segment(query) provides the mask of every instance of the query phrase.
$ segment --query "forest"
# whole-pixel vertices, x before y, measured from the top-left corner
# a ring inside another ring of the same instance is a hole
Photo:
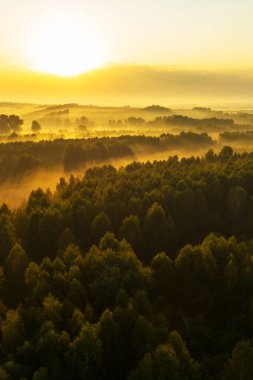
[[[253,0],[220,0],[214,1],[174,0],[0,0],[0,380],[253,380],[253,51]]]
[[[123,160],[132,161],[137,158],[142,158],[148,155],[163,153],[167,155],[174,152],[182,153],[196,152],[196,150],[205,150],[214,146],[215,142],[207,133],[182,132],[179,134],[163,134],[158,137],[124,135],[117,137],[111,137],[80,139],[56,139],[51,141],[44,140],[36,142],[30,141],[4,143],[0,143],[0,181],[3,182],[9,180],[20,180],[28,174],[34,173],[38,170],[45,170],[49,171],[55,169],[66,174],[83,171],[93,165],[123,162]]]
[[[3,203],[0,210],[0,379],[54,380],[58,379],[181,380],[233,380],[253,378],[253,189],[253,153],[237,152],[227,144],[219,151],[207,147],[205,155],[179,158],[176,154],[165,160],[139,162],[134,160],[125,166],[102,165],[88,168],[82,176],[61,177],[54,191],[39,189],[32,190],[26,202],[14,209]],[[15,143],[22,157],[22,149],[31,149],[31,143]],[[40,143],[37,150],[51,149],[46,143]],[[0,149],[13,149],[13,144],[7,144]],[[161,144],[161,139],[151,140],[151,144]],[[56,147],[64,142],[55,141]]]

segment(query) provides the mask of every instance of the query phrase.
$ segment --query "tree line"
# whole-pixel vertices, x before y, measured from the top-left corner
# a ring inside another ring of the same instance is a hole
[[[141,154],[151,154],[154,152],[169,152],[176,149],[197,151],[195,149],[206,149],[215,145],[215,143],[211,137],[204,133],[200,134],[190,132],[186,133],[183,132],[178,135],[164,134],[159,137],[133,136],[127,136],[81,139],[58,139],[51,141],[44,140],[37,142],[30,141],[22,142],[0,143],[0,181],[3,182],[9,180],[23,178],[26,174],[30,174],[39,169],[44,170],[61,169],[67,173],[75,171],[84,170],[90,165],[108,163],[118,160],[127,158],[133,160],[137,151]]]

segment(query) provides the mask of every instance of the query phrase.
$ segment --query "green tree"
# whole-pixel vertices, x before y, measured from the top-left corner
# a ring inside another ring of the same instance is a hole
[[[164,251],[168,252],[169,248],[169,236],[170,234],[168,221],[166,217],[166,214],[164,210],[158,203],[154,203],[148,210],[144,222],[144,229],[145,245],[145,249],[147,253],[147,258],[152,258],[156,254],[160,252]]]
[[[67,370],[67,364],[65,358],[68,353],[69,347],[70,342],[69,335],[65,332],[58,333],[55,329],[51,321],[43,324],[38,332],[36,349],[37,355],[38,360],[41,366],[47,368],[48,372],[48,377],[53,380],[56,380],[60,378],[65,379]]]
[[[40,269],[38,265],[34,262],[30,262],[25,272],[25,283],[29,291],[32,291],[35,286],[36,286],[39,276]]]
[[[103,373],[104,378],[112,379],[115,378],[122,378],[124,373],[125,365],[124,361],[125,361],[122,337],[121,335],[120,326],[115,322],[114,317],[112,312],[106,309],[101,316],[99,321],[98,328],[98,335],[101,341],[101,345],[103,357],[104,365]]]
[[[25,252],[21,246],[17,242],[11,250],[6,259],[5,264],[6,271],[7,287],[9,296],[11,296],[14,303],[21,299],[22,295],[24,291],[25,270],[28,265],[28,258]]]
[[[129,375],[129,380],[188,380],[196,380],[200,378],[200,371],[198,363],[192,360],[186,347],[180,335],[176,332],[171,332],[169,339],[169,343],[161,345],[151,352],[146,354],[143,359],[139,363],[138,368]]]
[[[154,282],[155,290],[156,294],[160,294],[167,299],[171,297],[175,291],[175,284],[176,276],[174,264],[170,257],[169,257],[164,253],[157,254],[152,260],[151,265]]]
[[[127,240],[131,245],[135,253],[141,257],[143,253],[144,244],[142,231],[140,223],[140,221],[137,215],[131,215],[129,216],[123,220],[119,233],[120,238],[123,239],[123,238]]]
[[[233,155],[233,149],[229,146],[224,146],[220,152],[218,156],[219,158],[222,162],[227,162]]]
[[[62,305],[58,299],[51,294],[47,294],[49,295],[44,299],[43,304],[43,316],[46,321],[52,321],[56,327],[60,327],[61,319]]]
[[[5,351],[6,352],[10,353],[15,351],[18,346],[22,345],[24,338],[24,325],[22,319],[18,310],[9,309],[7,312],[5,320],[3,320],[1,325],[2,339],[2,347]]]
[[[10,378],[5,369],[1,367],[0,368],[0,379],[3,380],[10,380]]]
[[[253,348],[250,341],[239,341],[235,346],[233,350],[231,358],[226,362],[222,376],[222,380],[251,380],[253,377]]]
[[[11,130],[13,130],[13,132],[20,132],[21,130],[21,126],[23,123],[23,121],[19,116],[15,115],[10,115],[9,118],[8,123]]]
[[[111,221],[110,220],[107,215],[103,212],[102,212],[96,216],[93,221],[91,227],[91,242],[97,244],[99,243],[100,239],[104,236],[106,232],[108,232],[112,231]]]
[[[2,214],[0,217],[0,265],[4,265],[6,258],[14,244],[16,239],[14,226],[13,225],[11,221],[9,216]]]
[[[91,379],[100,379],[103,372],[103,364],[101,346],[101,341],[98,336],[98,332],[96,326],[93,326],[87,323],[82,329],[78,336],[74,340],[72,344],[70,345],[71,355],[70,378],[75,378],[76,380]]]
[[[34,132],[39,132],[41,130],[41,126],[39,122],[35,120],[33,120],[31,126],[31,130]]]
[[[247,203],[247,197],[248,197],[247,193],[244,188],[240,186],[235,186],[237,187],[231,187],[228,192],[227,198],[227,202],[228,214],[232,221],[236,221],[240,224],[245,219],[245,215]]]

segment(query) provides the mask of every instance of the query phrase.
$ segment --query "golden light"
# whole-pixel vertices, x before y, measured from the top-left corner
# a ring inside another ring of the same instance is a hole
[[[32,53],[33,59],[33,69],[47,73],[62,76],[73,76],[99,67],[106,63],[102,43],[96,35],[95,32],[88,28],[85,30],[83,25],[78,25],[68,22],[58,21],[58,23],[44,26],[36,37]]]

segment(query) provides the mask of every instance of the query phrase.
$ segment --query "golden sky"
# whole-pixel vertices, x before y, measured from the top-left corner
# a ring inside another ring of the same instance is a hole
[[[194,88],[195,73],[190,81],[189,71],[199,72],[199,81],[204,73],[215,71],[228,78],[233,70],[233,83],[230,87],[234,90],[238,81],[235,77],[241,76],[240,82],[241,90],[247,88],[246,95],[251,92],[251,81],[247,86],[246,81],[253,65],[253,0],[247,0],[91,0],[0,0],[0,79],[1,83],[0,98],[23,96],[40,92],[42,99],[54,82],[55,93],[61,88],[73,90],[73,94],[89,93],[99,89],[103,84],[97,83],[94,75],[82,77],[81,81],[74,79],[70,82],[41,76],[35,73],[55,74],[60,77],[69,77],[103,67],[102,76],[106,86],[116,93],[122,90],[130,72],[124,76],[125,69],[121,70],[120,79],[118,67],[136,66],[143,69],[136,68],[135,79],[137,83],[130,85],[134,89],[138,83],[149,83],[148,87],[152,86],[145,77],[147,73],[144,67],[159,67],[158,72],[179,73],[173,78],[183,84],[183,72],[187,73],[187,86]],[[155,80],[152,75],[153,84],[162,93],[163,86],[160,73]],[[219,85],[223,88],[229,86],[225,78]],[[109,82],[105,80],[105,72],[109,73]],[[211,83],[209,83],[211,95],[214,96]],[[28,83],[27,88],[22,90],[23,83]],[[220,74],[215,76],[220,79]]]
[[[8,65],[38,69],[46,69],[56,71],[61,69],[57,65],[59,61],[54,64],[51,60],[56,60],[57,54],[63,60],[79,60],[81,64],[76,63],[76,70],[80,71],[89,69],[109,62],[124,63],[153,64],[213,66],[251,66],[253,62],[253,0],[247,0],[95,0],[89,1],[83,0],[0,0],[0,57],[2,65]]]

